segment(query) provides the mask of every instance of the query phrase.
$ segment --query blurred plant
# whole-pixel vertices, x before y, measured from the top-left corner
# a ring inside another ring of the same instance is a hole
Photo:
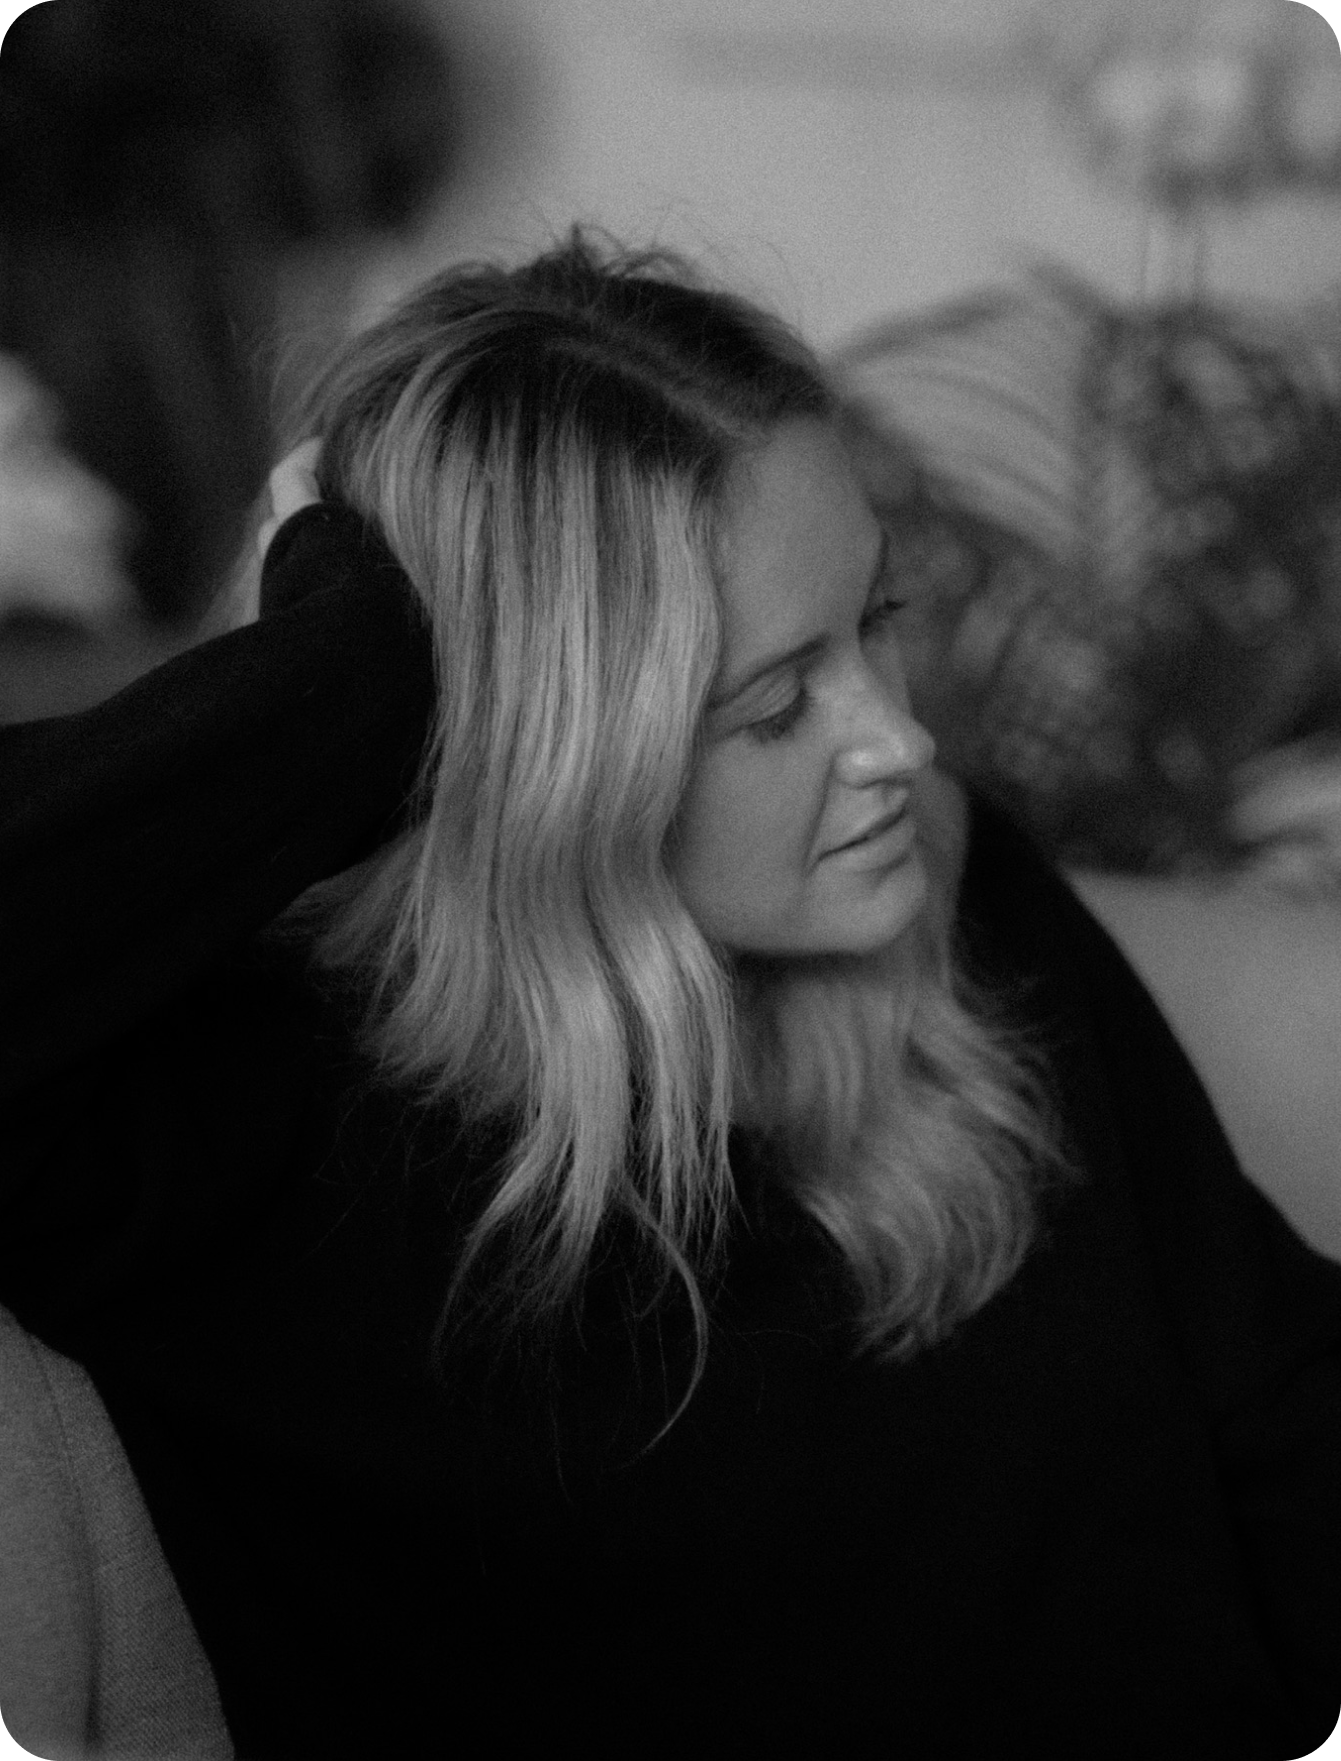
[[[1065,273],[1040,269],[1019,285],[878,329],[839,358],[859,459],[905,577],[907,651],[914,699],[949,764],[1023,820],[1063,861],[1145,872],[1252,863],[1258,873],[1335,883],[1341,862],[1341,300],[1290,316],[1229,309],[1203,297],[1200,246],[1208,213],[1271,191],[1341,188],[1341,47],[1323,19],[1294,0],[1047,0],[1033,13],[1024,56],[1048,81],[1060,114],[1098,172],[1144,205],[1149,219],[1142,300],[1120,306]]]
[[[909,606],[904,630],[913,697],[951,766],[1024,820],[1063,860],[1149,872],[1238,862],[1246,833],[1233,819],[1247,765],[1264,753],[1341,727],[1341,310],[1333,303],[1289,320],[1188,302],[1124,309],[1058,272],[1037,272],[1023,286],[884,327],[847,351],[836,365],[849,400],[860,469],[887,524]]]

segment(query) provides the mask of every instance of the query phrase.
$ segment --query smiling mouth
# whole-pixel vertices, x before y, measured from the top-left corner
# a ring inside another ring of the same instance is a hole
[[[859,847],[870,842],[892,828],[906,816],[909,804],[905,801],[900,807],[874,821],[861,833],[841,845],[834,848],[828,854],[836,854]]]

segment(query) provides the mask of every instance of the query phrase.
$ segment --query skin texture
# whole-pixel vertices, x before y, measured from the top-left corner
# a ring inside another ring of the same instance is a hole
[[[884,539],[836,434],[822,423],[788,422],[740,462],[732,484],[724,538],[723,653],[706,720],[703,745],[678,822],[671,869],[681,896],[708,939],[730,952],[789,957],[869,953],[893,940],[913,920],[925,900],[927,883],[911,807],[911,789],[934,755],[933,739],[911,715],[895,629],[897,606],[880,576]],[[885,835],[854,845],[862,833],[891,812],[901,816]],[[799,648],[804,652],[765,671],[741,692],[735,688],[765,664]]]

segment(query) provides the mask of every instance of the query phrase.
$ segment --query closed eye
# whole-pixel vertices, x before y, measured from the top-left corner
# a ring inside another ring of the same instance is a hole
[[[763,720],[750,724],[749,731],[752,738],[761,743],[766,743],[786,737],[799,723],[809,706],[810,698],[808,690],[802,685],[795,696],[782,710]]]
[[[810,694],[803,683],[793,698],[783,709],[768,717],[750,724],[748,731],[753,739],[763,744],[785,738],[800,722],[810,706]],[[895,618],[906,606],[906,601],[888,592],[867,608],[860,622],[860,635],[863,640],[879,635],[890,626]]]

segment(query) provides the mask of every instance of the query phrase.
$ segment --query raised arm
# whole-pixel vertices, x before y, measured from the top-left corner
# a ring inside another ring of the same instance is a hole
[[[280,529],[266,561],[265,596],[276,608],[254,624],[189,650],[90,712],[0,730],[0,1101],[119,1034],[274,917],[311,884],[356,860],[392,830],[410,792],[432,713],[434,693],[430,641],[397,567],[349,512],[323,503],[300,511]]]

